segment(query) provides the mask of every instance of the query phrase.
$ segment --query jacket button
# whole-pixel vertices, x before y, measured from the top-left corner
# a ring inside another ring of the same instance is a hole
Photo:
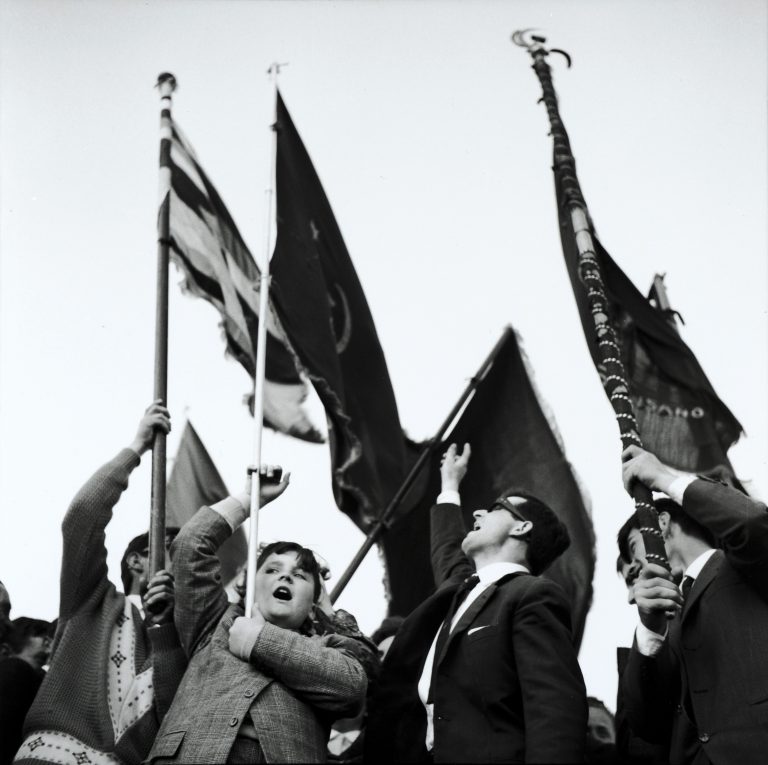
[[[698,736],[698,740],[703,743],[707,743],[710,739],[710,735],[707,733],[703,733]]]
[[[246,698],[250,698],[253,697],[254,693],[254,691],[250,689],[249,689],[245,691],[244,695]]]
[[[682,713],[682,706],[678,704],[675,709],[675,710],[678,714]]]
[[[238,723],[238,718],[236,717],[232,717],[229,724],[232,727],[236,726]]]

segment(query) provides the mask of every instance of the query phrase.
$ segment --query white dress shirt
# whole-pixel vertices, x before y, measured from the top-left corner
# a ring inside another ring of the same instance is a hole
[[[139,610],[140,615],[143,617],[145,616],[144,609],[141,597],[139,594],[130,594],[126,595],[126,599]]]

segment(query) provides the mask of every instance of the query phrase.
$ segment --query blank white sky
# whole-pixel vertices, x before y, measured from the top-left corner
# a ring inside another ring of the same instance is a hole
[[[614,572],[615,532],[632,507],[621,487],[617,428],[586,349],[559,247],[547,122],[528,54],[508,41],[512,30],[533,26],[574,57],[571,71],[553,57],[555,82],[588,204],[604,245],[643,292],[656,272],[666,273],[670,298],[687,322],[682,334],[749,435],[730,453],[737,470],[759,497],[768,496],[766,221],[766,14],[763,2],[676,2],[203,2],[86,2],[2,0],[0,18],[0,576],[11,592],[14,613],[53,618],[57,611],[61,520],[69,501],[92,471],[130,441],[152,391],[159,102],[153,86],[160,71],[172,71],[179,80],[173,111],[256,255],[261,255],[272,101],[265,71],[272,61],[286,62],[280,88],[328,193],[370,305],[386,355],[403,425],[414,439],[432,435],[507,322],[520,330],[540,388],[559,422],[567,453],[592,497],[598,556],[595,599],[580,656],[589,692],[615,705],[615,645],[628,645],[636,617]],[[252,425],[240,402],[250,383],[238,364],[225,358],[214,309],[179,292],[172,272],[169,400],[175,425],[168,447],[172,456],[187,412],[231,489],[239,487],[252,451]],[[261,517],[264,538],[296,538],[324,553],[339,575],[363,538],[332,503],[327,451],[267,433],[264,458],[294,471],[290,492]],[[136,472],[108,531],[113,575],[126,541],[148,525],[149,457]],[[340,601],[370,631],[384,615],[380,565],[372,552]],[[322,408],[312,401],[315,422],[323,422]]]

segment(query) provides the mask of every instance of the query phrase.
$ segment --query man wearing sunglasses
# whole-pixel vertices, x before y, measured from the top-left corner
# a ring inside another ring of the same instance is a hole
[[[466,444],[460,454],[452,444],[444,455],[441,467],[442,492],[431,512],[431,543],[432,565],[438,590],[405,620],[384,662],[379,688],[371,704],[365,756],[376,762],[527,762],[570,763],[583,761],[587,721],[586,691],[572,641],[569,606],[560,586],[539,576],[570,544],[567,530],[550,508],[524,490],[509,490],[487,509],[473,511],[474,523],[468,534],[463,526],[458,489],[469,465],[470,447]]]

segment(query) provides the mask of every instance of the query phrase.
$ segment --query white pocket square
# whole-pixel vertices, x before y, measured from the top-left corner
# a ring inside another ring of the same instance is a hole
[[[481,630],[486,628],[490,625],[483,625],[481,626],[475,627],[468,630],[467,634],[468,636]]]

